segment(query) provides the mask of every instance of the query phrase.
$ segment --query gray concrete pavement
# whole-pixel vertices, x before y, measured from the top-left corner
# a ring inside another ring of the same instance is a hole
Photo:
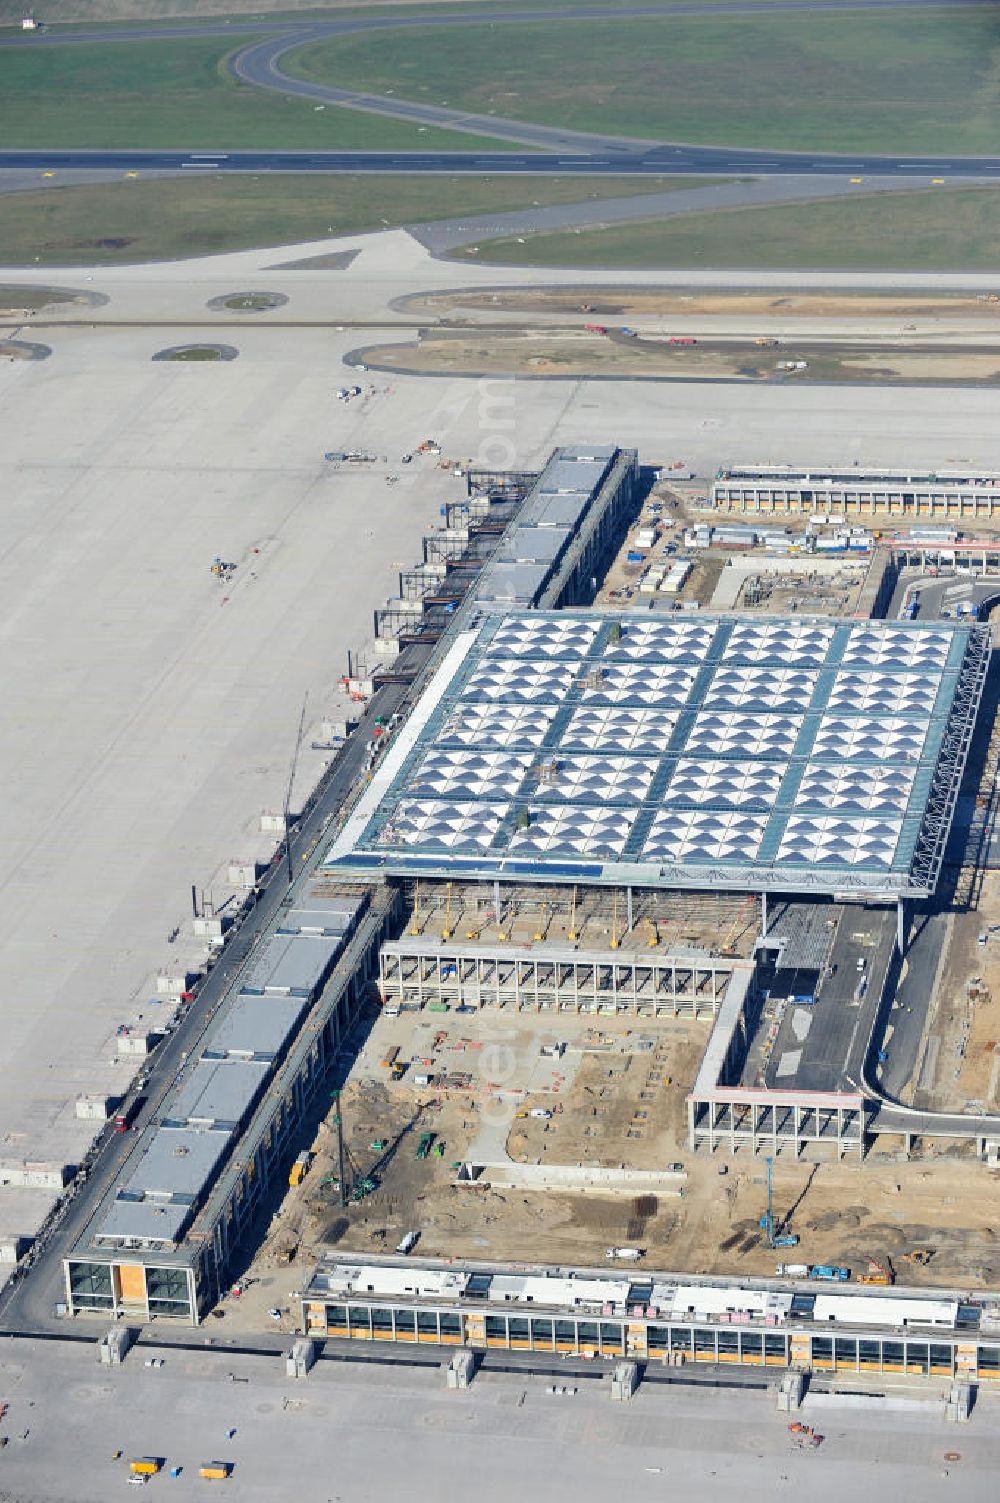
[[[229,1491],[248,1501],[294,1497],[302,1503],[383,1503],[388,1498],[430,1503],[471,1491],[486,1503],[525,1497],[552,1503],[593,1503],[624,1492],[631,1498],[758,1502],[807,1496],[817,1503],[881,1503],[887,1496],[932,1503],[951,1495],[970,1503],[993,1498],[1000,1453],[1000,1414],[995,1397],[984,1393],[968,1427],[945,1426],[937,1386],[880,1400],[814,1395],[800,1414],[827,1437],[819,1451],[799,1449],[772,1400],[761,1392],[644,1386],[630,1406],[611,1406],[605,1381],[579,1380],[574,1395],[551,1395],[551,1380],[482,1374],[467,1392],[447,1392],[440,1371],[320,1363],[304,1383],[284,1379],[279,1362],[210,1352],[166,1354],[163,1368],[147,1369],[137,1351],[118,1369],[98,1368],[92,1349],[14,1342],[0,1348],[0,1373],[10,1409],[2,1425],[10,1440],[0,1459],[0,1489],[20,1503],[100,1503],[126,1492],[126,1459],[135,1455],[157,1455],[183,1470],[176,1480],[164,1473],[148,1485],[180,1501],[202,1497],[207,1486],[196,1476],[200,1462],[218,1457],[235,1464]]]
[[[257,830],[261,810],[281,808],[302,695],[309,693],[307,729],[295,800],[300,803],[327,761],[320,722],[349,708],[336,685],[350,649],[371,633],[371,613],[397,586],[398,570],[421,557],[421,534],[436,522],[441,501],[463,494],[463,484],[428,467],[396,492],[386,486],[384,464],[372,475],[331,475],[322,454],[331,441],[351,445],[371,420],[383,452],[414,445],[428,416],[416,389],[400,403],[387,390],[346,412],[332,398],[338,378],[326,333],[242,331],[240,359],[224,367],[154,364],[155,333],[63,331],[57,364],[0,366],[8,428],[0,487],[10,500],[0,571],[6,611],[0,653],[8,706],[0,733],[0,760],[8,790],[0,822],[6,859],[0,886],[4,1028],[0,1049],[0,1125],[4,1159],[78,1163],[95,1128],[74,1116],[74,1098],[84,1093],[120,1096],[139,1062],[115,1057],[116,1026],[162,1027],[171,1010],[157,999],[155,973],[194,970],[207,948],[191,934],[190,884],[225,894],[229,858],[267,858],[275,841]],[[0,1194],[0,1227],[7,1234],[34,1232],[54,1194],[7,1187]],[[239,564],[232,582],[224,587],[209,572],[215,554]]]

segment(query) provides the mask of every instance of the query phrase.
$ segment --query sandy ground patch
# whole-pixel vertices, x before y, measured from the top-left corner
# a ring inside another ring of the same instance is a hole
[[[610,379],[640,379],[806,385],[813,383],[889,382],[990,383],[1000,379],[1000,352],[928,349],[910,352],[873,345],[865,347],[802,340],[765,350],[741,339],[718,342],[699,340],[696,347],[671,345],[665,337],[606,337],[540,328],[532,330],[456,332],[427,329],[416,342],[372,345],[355,351],[353,358],[372,369],[395,373],[508,375],[541,378],[604,377]]]
[[[584,314],[600,317],[654,316],[691,318],[696,317],[822,318],[848,321],[874,318],[892,320],[958,318],[980,322],[989,329],[1000,323],[1000,301],[985,301],[977,294],[920,295],[793,292],[689,292],[649,288],[588,286],[584,275],[579,286],[570,288],[540,287],[453,290],[417,295],[399,301],[407,312],[442,315],[459,310],[510,312]]]

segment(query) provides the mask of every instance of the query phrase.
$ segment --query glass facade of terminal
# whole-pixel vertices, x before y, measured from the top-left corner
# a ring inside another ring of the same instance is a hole
[[[522,1351],[600,1358],[637,1357],[673,1363],[698,1362],[781,1368],[798,1363],[819,1371],[869,1372],[979,1380],[1000,1380],[1000,1334],[992,1344],[961,1335],[858,1332],[816,1334],[800,1327],[755,1329],[744,1326],[667,1322],[632,1317],[613,1319],[551,1311],[510,1313],[490,1308],[475,1311],[352,1300],[318,1301],[305,1298],[302,1303],[303,1327],[311,1336]]]

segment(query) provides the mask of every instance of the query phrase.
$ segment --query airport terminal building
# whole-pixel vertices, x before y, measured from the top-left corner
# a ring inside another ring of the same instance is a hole
[[[587,609],[599,570],[634,509],[639,470],[635,453],[607,446],[553,454],[437,643],[407,714],[384,740],[354,803],[346,806],[312,884],[285,903],[91,1214],[65,1264],[68,1309],[117,1317],[171,1316],[196,1323],[225,1288],[227,1267],[269,1187],[283,1182],[300,1126],[375,986],[417,1008],[475,986],[477,1004],[634,1011],[640,1016],[736,1017],[755,988],[755,957],[738,964],[710,951],[636,956],[620,952],[613,927],[609,953],[561,952],[543,942],[524,955],[504,943],[450,951],[400,935],[408,894],[464,886],[490,894],[496,914],[520,890],[590,894],[619,913],[629,930],[641,906],[666,894],[719,895],[758,903],[764,940],[772,898],[794,895],[826,903],[839,899],[896,909],[896,944],[904,948],[906,902],[929,897],[937,883],[988,666],[990,631],[975,624]],[[721,1089],[728,1047],[712,1063],[711,1093]]]

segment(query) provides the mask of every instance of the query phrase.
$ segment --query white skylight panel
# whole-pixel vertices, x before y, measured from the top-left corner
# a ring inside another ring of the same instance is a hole
[[[699,662],[705,658],[715,633],[715,625],[689,621],[648,622],[637,619],[626,621],[619,639],[608,641],[604,653],[604,660],[617,658],[638,661],[666,660],[670,661]]]
[[[561,747],[596,750],[651,752],[663,752],[676,725],[677,715],[672,711],[594,706],[575,710],[561,739]]]
[[[382,846],[425,847],[450,849],[456,852],[466,849],[485,851],[490,845],[499,828],[508,806],[489,803],[407,799],[400,804],[383,826],[375,843]]]
[[[435,747],[430,749],[409,781],[409,794],[414,797],[489,799],[514,797],[527,771],[536,759],[531,751],[464,749],[460,750]]]
[[[567,669],[565,664],[528,662],[515,659],[484,658],[475,667],[463,691],[463,697],[472,700],[519,702],[545,701],[556,702],[562,699],[567,691]]]
[[[779,667],[793,664],[802,668],[821,665],[825,660],[836,629],[832,623],[823,624],[806,620],[798,621],[783,620],[770,622],[765,619],[736,623],[733,628],[723,654],[723,663],[737,661],[753,665],[768,663]]]
[[[844,670],[838,677],[830,692],[828,709],[882,715],[928,716],[932,713],[940,686],[940,673]]]
[[[690,804],[737,808],[769,809],[777,797],[785,770],[784,765],[765,762],[735,762],[717,761],[705,762],[700,759],[680,758],[677,763],[667,788],[664,801],[668,805]]]
[[[564,659],[570,656],[582,656],[588,651],[600,628],[598,620],[585,621],[578,618],[569,618],[564,622],[541,619],[531,622],[518,617],[504,623],[499,627],[486,651],[485,657],[516,657],[523,656]]]
[[[953,637],[947,628],[938,630],[925,628],[915,630],[904,624],[860,625],[852,632],[841,661],[845,667],[890,667],[919,668],[939,672],[945,666]]]
[[[912,788],[916,769],[916,764],[874,767],[858,763],[852,766],[811,764],[805,769],[795,801],[796,809],[806,806],[822,810],[865,813],[878,812],[893,816],[905,812]]]
[[[639,802],[645,798],[659,766],[657,759],[634,756],[616,757],[605,754],[594,755],[560,754],[549,765],[540,781],[538,798],[602,803],[609,800],[627,800]]]
[[[767,821],[766,815],[737,813],[724,811],[698,812],[669,809],[660,811],[655,817],[643,846],[642,857],[644,861],[669,863],[702,862],[733,863],[752,862],[756,857]]]
[[[540,747],[556,713],[556,707],[549,705],[524,706],[491,704],[470,704],[463,701],[450,712],[442,731],[440,740],[477,748]]]
[[[899,838],[901,823],[897,818],[856,818],[836,816],[793,814],[789,817],[777,854],[777,863],[810,865],[819,868],[832,866],[888,868],[891,864]]]
[[[611,860],[620,857],[636,816],[637,810],[621,808],[612,809],[540,805],[531,808],[528,828],[514,831],[509,848],[511,856],[526,858],[533,856],[553,858]]]
[[[828,715],[821,720],[812,749],[814,759],[885,761],[900,763],[918,763],[927,737],[928,721],[895,717],[882,718]]]
[[[685,752],[715,758],[742,755],[786,760],[791,753],[802,726],[802,716],[771,714],[758,715],[735,712],[718,712],[703,710],[697,716],[685,744]]]
[[[792,712],[805,711],[810,705],[818,680],[818,672],[792,669],[733,667],[718,667],[705,698],[706,707],[723,710],[745,707]]]
[[[691,668],[653,663],[640,664],[612,663],[604,662],[589,675],[584,671],[582,698],[584,702],[619,703],[625,701],[637,701],[641,704],[665,708],[681,708],[687,700],[695,680],[695,670]]]

